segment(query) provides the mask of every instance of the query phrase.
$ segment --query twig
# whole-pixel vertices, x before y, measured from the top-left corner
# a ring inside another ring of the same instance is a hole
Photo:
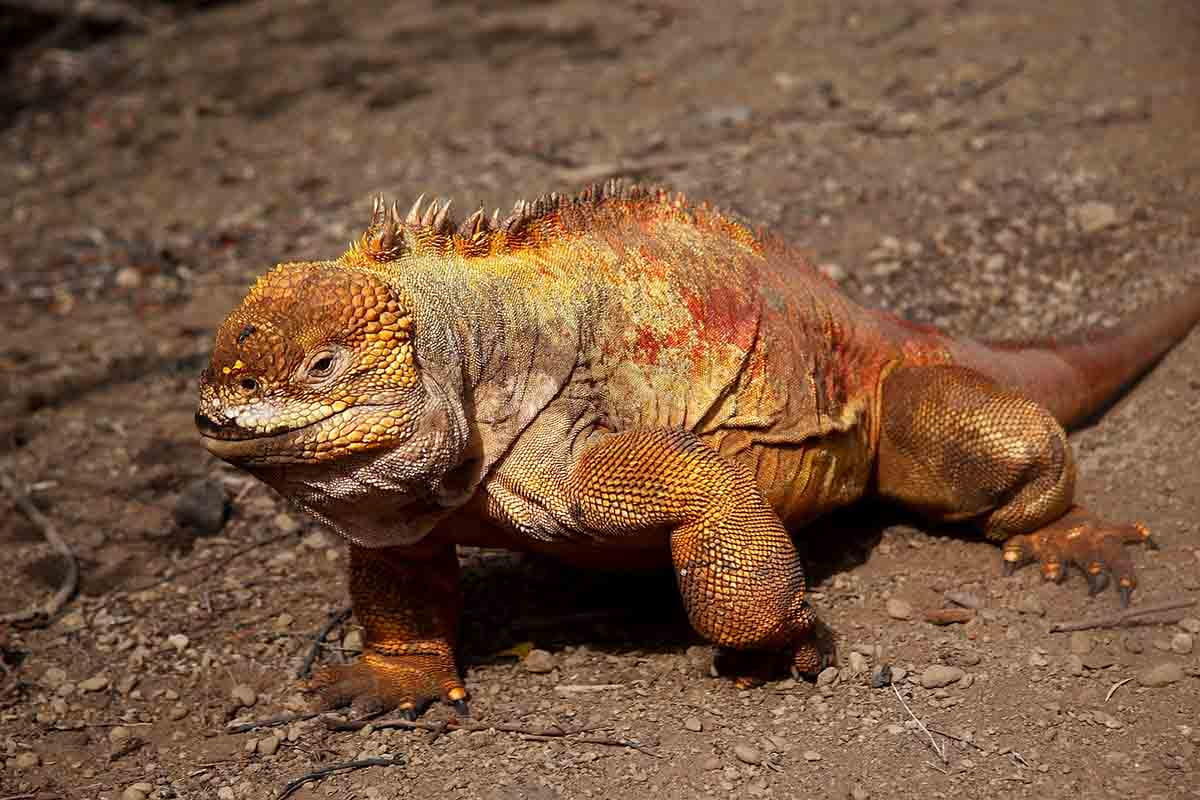
[[[9,495],[13,502],[41,532],[45,538],[62,557],[66,567],[66,573],[56,593],[41,606],[33,605],[22,611],[0,615],[0,624],[33,622],[37,627],[43,627],[58,614],[76,590],[78,583],[78,565],[73,552],[51,521],[41,513],[13,478],[6,471],[0,470],[0,486]]]
[[[277,716],[234,725],[227,727],[225,732],[229,734],[242,733],[261,728],[276,727],[294,722],[307,720],[319,716],[319,712],[285,714]]]
[[[334,772],[362,769],[374,766],[399,766],[404,764],[403,757],[398,756],[394,757],[377,757],[333,764],[311,772],[289,782],[276,800],[284,800],[289,797],[307,782],[322,778]]]
[[[926,761],[924,763],[944,775],[948,775],[948,771],[944,768],[932,762]]]
[[[934,751],[944,763],[948,763],[948,759],[944,750],[939,747],[929,730],[913,712],[899,692],[894,683],[890,682],[889,684],[907,712],[920,728],[926,735]]]
[[[1020,58],[989,78],[965,89],[951,98],[954,102],[963,102],[976,99],[997,88],[1023,71],[1026,65],[1025,60]]]
[[[377,719],[344,722],[328,721],[329,729],[336,731],[357,731],[371,724],[375,729],[390,728],[433,731],[441,733],[455,730],[476,731],[496,730],[502,732],[513,733],[538,739],[563,739],[567,741],[633,749],[655,758],[662,758],[636,741],[629,739],[616,739],[598,736],[583,736],[584,731],[567,731],[557,726],[546,728],[534,728],[508,723],[476,723],[453,719],[438,723],[414,721],[403,719]]]
[[[960,736],[954,735],[936,728],[931,727],[927,729],[931,732],[952,740],[968,745],[986,754],[987,750],[975,742]]]
[[[1054,623],[1050,628],[1051,633],[1115,627],[1130,626],[1150,623],[1140,618],[1146,615],[1193,607],[1200,601],[1193,599],[1171,601],[1129,609],[1110,615],[1082,620]]]
[[[345,607],[332,613],[323,627],[313,636],[310,648],[297,673],[297,678],[306,678],[309,674],[325,637],[336,627],[344,623],[352,613],[352,607]]]
[[[1132,678],[1126,678],[1113,684],[1106,694],[1105,703],[1107,703],[1118,689],[1125,684],[1134,679]]]

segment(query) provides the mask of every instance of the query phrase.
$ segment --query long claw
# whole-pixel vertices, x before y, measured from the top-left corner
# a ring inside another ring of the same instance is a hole
[[[1107,573],[1102,572],[1089,572],[1085,573],[1087,579],[1089,595],[1095,595],[1101,592],[1107,586],[1109,581]]]
[[[465,700],[457,700],[452,703],[453,709],[458,716],[462,718],[469,718],[470,716],[468,705]]]

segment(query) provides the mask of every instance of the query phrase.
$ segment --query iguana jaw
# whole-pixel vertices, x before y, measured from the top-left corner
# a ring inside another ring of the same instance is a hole
[[[385,447],[394,447],[396,443],[388,439],[380,439],[374,442],[348,441],[346,433],[359,429],[369,429],[375,418],[387,418],[388,410],[395,406],[374,404],[353,407],[294,428],[283,428],[266,434],[240,428],[236,424],[220,425],[198,412],[196,421],[206,448],[211,454],[229,463],[248,468],[257,464],[308,463],[315,464],[333,462],[351,455]]]

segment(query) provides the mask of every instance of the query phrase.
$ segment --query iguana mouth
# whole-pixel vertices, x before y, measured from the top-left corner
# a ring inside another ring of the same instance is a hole
[[[211,454],[228,462],[242,464],[255,461],[271,462],[284,460],[317,461],[316,453],[303,446],[295,449],[291,446],[296,435],[307,430],[342,417],[358,416],[389,407],[383,404],[372,404],[351,407],[299,426],[290,428],[280,427],[264,433],[249,431],[232,424],[219,424],[197,411],[195,418],[206,448]]]

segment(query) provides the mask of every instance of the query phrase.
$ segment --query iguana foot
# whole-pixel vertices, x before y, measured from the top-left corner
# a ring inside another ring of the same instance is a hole
[[[774,679],[790,676],[813,679],[832,661],[832,657],[824,652],[815,640],[808,640],[797,645],[792,652],[776,651],[739,650],[723,647],[717,648],[713,664],[717,674],[730,678],[738,689],[754,688]]]
[[[1005,573],[1010,574],[1019,566],[1038,560],[1044,579],[1060,582],[1065,579],[1070,563],[1075,565],[1086,575],[1090,594],[1095,594],[1107,587],[1110,574],[1116,583],[1122,607],[1128,606],[1136,581],[1132,562],[1122,547],[1127,543],[1144,543],[1152,548],[1156,547],[1149,531],[1142,523],[1115,524],[1102,521],[1082,508],[1075,507],[1056,521],[1033,533],[1012,536],[1005,542],[1003,556]]]
[[[439,654],[409,654],[391,657],[367,652],[356,664],[329,666],[317,673],[304,687],[306,693],[314,696],[314,705],[322,711],[350,705],[358,714],[367,715],[397,709],[406,717],[413,720],[433,702],[440,700],[451,705],[460,716],[468,716],[467,693],[452,662]]]

